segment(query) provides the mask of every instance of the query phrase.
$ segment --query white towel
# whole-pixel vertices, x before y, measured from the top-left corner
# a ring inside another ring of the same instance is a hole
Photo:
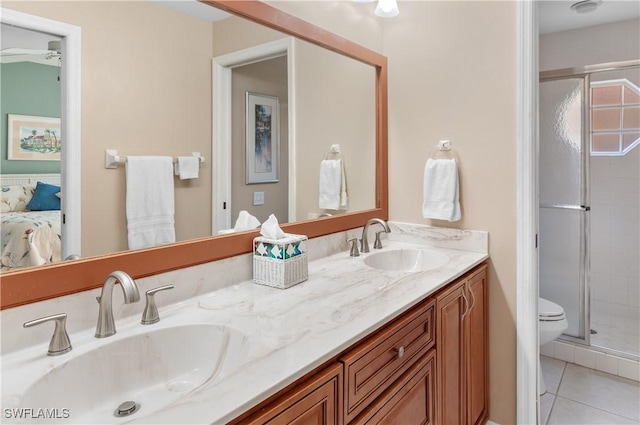
[[[319,184],[319,209],[325,209],[338,210],[340,206],[340,200],[342,177],[342,160],[323,160],[320,165]]]
[[[153,157],[128,156],[126,164],[126,211],[129,249],[141,249],[175,242],[173,161],[171,157],[151,156]]]
[[[460,220],[461,214],[459,200],[459,191],[457,165],[455,159],[435,159],[429,158],[425,164],[424,175],[423,204],[423,217],[426,218],[454,221]]]
[[[348,200],[347,187],[346,180],[345,165],[343,160],[341,160],[341,178],[340,197],[340,201],[339,210],[348,210]]]
[[[195,179],[199,177],[200,158],[196,156],[179,156],[175,164],[175,175],[179,176],[181,180],[190,179]]]

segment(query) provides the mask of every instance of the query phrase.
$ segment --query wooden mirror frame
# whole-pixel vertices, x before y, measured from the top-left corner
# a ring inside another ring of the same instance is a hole
[[[108,274],[115,270],[124,270],[134,278],[140,278],[243,254],[251,252],[253,238],[260,234],[256,231],[197,239],[160,247],[134,251],[124,251],[118,253],[15,271],[0,278],[0,308],[4,309],[100,287]],[[363,226],[368,219],[376,217],[388,220],[387,112],[387,58],[382,55],[259,1],[199,0],[201,2],[351,58],[374,67],[376,71],[376,180],[375,184],[376,208],[337,216],[309,220],[283,225],[283,230],[288,233],[304,234],[312,238]]]

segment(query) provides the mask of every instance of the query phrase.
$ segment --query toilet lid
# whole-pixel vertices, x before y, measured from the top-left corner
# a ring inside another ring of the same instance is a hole
[[[543,298],[539,298],[538,309],[539,317],[549,319],[562,319],[565,315],[564,309],[559,305]]]

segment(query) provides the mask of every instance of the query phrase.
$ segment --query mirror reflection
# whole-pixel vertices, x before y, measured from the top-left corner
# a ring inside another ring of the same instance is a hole
[[[194,17],[151,2],[28,3],[7,1],[3,7],[77,25],[82,28],[82,147],[81,164],[61,164],[62,167],[82,167],[82,258],[127,250],[126,185],[125,168],[105,169],[105,149],[116,149],[121,156],[188,156],[198,151],[206,158],[197,179],[174,178],[175,232],[177,241],[205,237],[233,227],[239,212],[245,210],[262,222],[273,212],[283,223],[299,221],[329,213],[333,215],[373,208],[375,204],[375,71],[372,67],[298,40],[293,40],[295,55],[286,52],[264,60],[239,62],[226,66],[233,75],[228,140],[217,137],[213,104],[217,95],[212,82],[212,59],[289,37],[236,17],[230,17],[214,22]],[[271,140],[280,177],[277,182],[247,182],[246,171],[248,145],[246,92],[279,98],[279,140]],[[335,158],[329,155],[332,145],[340,145],[340,154],[344,160],[348,201],[347,209],[323,209],[319,202],[319,180],[321,161]],[[3,152],[2,183],[4,187],[6,175],[36,173],[32,170],[10,170]],[[3,91],[3,130],[11,111],[4,107],[5,96]],[[223,149],[229,149],[228,162],[219,162]],[[229,185],[228,193],[218,190],[222,182]],[[60,171],[42,171],[54,175]]]

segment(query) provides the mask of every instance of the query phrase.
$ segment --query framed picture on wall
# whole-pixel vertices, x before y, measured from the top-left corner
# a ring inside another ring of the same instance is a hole
[[[33,116],[12,114],[8,114],[7,147],[7,160],[33,160],[60,161],[62,140],[60,118]]]
[[[279,147],[280,143],[279,136],[279,99],[276,97],[248,92],[246,92],[246,184],[279,182]]]

